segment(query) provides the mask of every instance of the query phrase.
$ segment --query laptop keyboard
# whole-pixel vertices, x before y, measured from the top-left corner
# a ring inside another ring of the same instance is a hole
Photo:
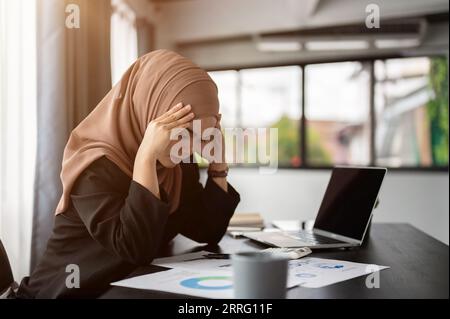
[[[320,244],[333,244],[342,243],[342,241],[337,240],[323,236],[315,234],[311,232],[303,231],[299,231],[301,232],[296,232],[291,234],[291,235],[300,240],[306,242],[317,245]]]

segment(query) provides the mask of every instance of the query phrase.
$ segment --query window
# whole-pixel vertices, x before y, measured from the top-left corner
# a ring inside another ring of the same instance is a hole
[[[447,62],[445,58],[437,58],[419,57],[421,58],[391,59],[375,62],[376,88],[376,98],[375,102],[377,119],[376,150],[378,164],[394,167],[409,166],[448,166],[448,87]]]
[[[138,56],[137,32],[135,22],[136,24],[136,17],[134,12],[127,4],[125,0],[111,0],[113,11],[111,18],[111,61],[112,85],[116,84],[131,64],[134,63]]]
[[[301,101],[301,68],[297,66],[249,69],[234,71],[210,72],[211,76],[216,82],[219,88],[219,98],[221,105],[221,112],[223,116],[223,127],[237,127],[246,129],[263,128],[278,128],[278,164],[284,166],[300,166],[299,127],[301,112],[299,105]],[[263,140],[258,137],[258,141]]]
[[[349,164],[368,165],[370,160],[369,148],[370,124],[369,118],[370,102],[369,96],[370,92],[370,75],[367,64],[356,62],[345,62],[343,63],[333,63],[309,65],[305,67],[305,91],[305,113],[307,121],[307,163],[312,166],[328,166],[336,164]]]
[[[328,167],[336,165],[371,165],[414,168],[421,167],[448,167],[448,65],[446,57],[419,57],[378,60],[354,61],[219,71],[209,72],[218,85],[224,127],[253,128],[278,128],[278,158],[280,167]]]
[[[301,109],[298,107],[301,101],[301,68],[296,66],[253,69],[248,69],[240,71],[241,77],[241,110],[238,122],[242,128],[278,128],[278,164],[282,166],[300,166],[299,128]]]
[[[227,127],[236,127],[238,118],[237,111],[237,107],[239,103],[238,97],[238,93],[239,87],[238,82],[239,80],[237,71],[219,71],[217,72],[210,72],[210,76],[215,82],[219,89],[220,110],[222,115],[222,126]]]

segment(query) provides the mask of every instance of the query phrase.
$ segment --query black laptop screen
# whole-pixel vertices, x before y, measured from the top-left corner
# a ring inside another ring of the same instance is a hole
[[[341,235],[358,240],[362,240],[366,226],[368,222],[379,192],[386,170],[381,168],[355,168],[339,167],[333,169],[332,175],[318,213],[314,226],[315,228]]]

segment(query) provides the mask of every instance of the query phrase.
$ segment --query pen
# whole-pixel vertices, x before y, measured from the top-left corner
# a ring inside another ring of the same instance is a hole
[[[230,254],[213,253],[209,254],[207,254],[203,256],[207,258],[210,259],[230,259]]]
[[[183,262],[187,262],[191,261],[209,259],[230,259],[230,254],[229,254],[212,253],[208,254],[202,255],[202,257],[193,258],[193,259],[184,260]]]

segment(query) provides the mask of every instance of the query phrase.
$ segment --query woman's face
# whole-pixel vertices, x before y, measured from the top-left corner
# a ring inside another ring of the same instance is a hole
[[[207,143],[212,142],[209,140],[202,140],[203,133],[206,129],[216,127],[217,125],[217,118],[213,116],[205,117],[196,120],[201,124],[201,130],[198,132],[194,131],[193,121],[187,129],[189,133],[189,155],[185,157],[191,156],[194,152],[201,153]],[[165,150],[165,154],[159,161],[161,165],[167,168],[171,168],[175,167],[178,163],[173,162],[171,157],[171,151],[173,146],[181,140],[173,140]],[[194,149],[194,139],[200,140],[200,149]],[[178,155],[174,152],[176,154],[172,154],[172,158],[173,157],[179,161],[176,162],[179,162],[185,158]]]

